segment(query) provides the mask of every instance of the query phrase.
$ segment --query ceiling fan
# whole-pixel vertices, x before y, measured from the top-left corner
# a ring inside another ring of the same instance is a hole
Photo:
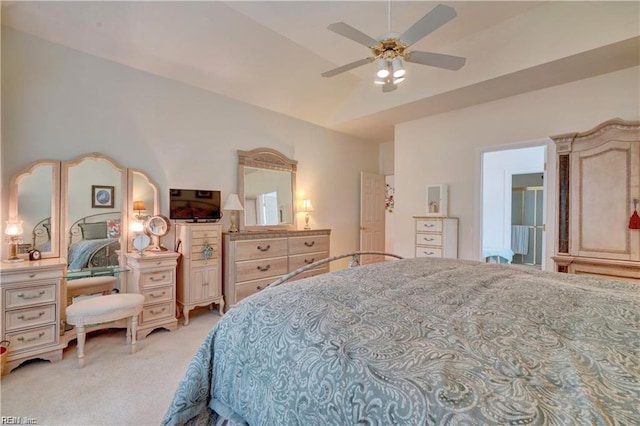
[[[378,67],[375,83],[383,85],[383,92],[388,92],[396,89],[398,84],[404,80],[405,72],[402,63],[402,59],[408,62],[431,66],[451,70],[458,70],[465,64],[466,58],[430,52],[411,51],[407,48],[412,45],[457,16],[453,7],[440,4],[434,8],[402,34],[390,31],[391,9],[389,0],[389,32],[381,35],[374,39],[351,26],[343,22],[331,23],[327,28],[332,31],[367,47],[371,50],[372,56],[344,65],[321,74],[324,77],[331,77],[358,67],[375,61]]]

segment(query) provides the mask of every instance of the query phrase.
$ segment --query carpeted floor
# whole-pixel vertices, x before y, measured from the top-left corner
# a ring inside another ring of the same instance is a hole
[[[201,308],[191,311],[189,326],[183,326],[183,318],[179,318],[179,329],[172,332],[161,329],[154,331],[146,338],[138,341],[136,354],[129,354],[129,347],[125,345],[125,329],[112,329],[94,332],[88,336],[85,346],[86,365],[82,370],[78,368],[76,356],[76,340],[65,349],[62,362],[52,363],[41,360],[26,362],[0,379],[0,420],[6,420],[6,416],[18,417],[22,424],[53,425],[159,425],[188,364],[207,334],[220,317],[217,312]]]

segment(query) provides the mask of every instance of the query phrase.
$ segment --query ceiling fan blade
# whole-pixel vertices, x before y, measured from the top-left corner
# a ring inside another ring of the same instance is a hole
[[[454,9],[448,6],[441,4],[439,4],[422,18],[414,24],[399,37],[399,39],[405,46],[409,46],[413,44],[451,20],[457,16],[457,15]]]
[[[383,93],[392,92],[390,91],[396,90],[398,86],[397,85],[390,82],[383,84],[382,89]]]
[[[410,52],[405,55],[405,60],[409,62],[432,66],[452,70],[458,70],[466,63],[466,58],[430,52],[422,52],[419,51],[415,52]]]
[[[375,59],[373,58],[365,58],[360,60],[359,60],[339,67],[325,72],[321,74],[324,77],[331,77],[358,67],[371,62]]]
[[[371,48],[372,47],[378,44],[378,41],[371,37],[365,34],[351,26],[343,22],[338,22],[336,23],[330,24],[327,28],[332,31],[356,42]]]

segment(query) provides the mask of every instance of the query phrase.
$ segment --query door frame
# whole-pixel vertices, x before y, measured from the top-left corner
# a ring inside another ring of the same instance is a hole
[[[484,178],[484,155],[491,152],[502,151],[508,151],[534,147],[544,147],[544,162],[546,166],[544,182],[543,210],[545,229],[543,239],[542,270],[555,270],[555,264],[552,258],[556,250],[555,240],[557,219],[557,192],[555,183],[557,179],[556,164],[556,154],[555,143],[548,137],[496,146],[476,148],[476,184],[474,200],[474,224],[478,231],[474,236],[474,245],[478,260],[483,260],[482,256],[483,234],[483,222]],[[512,175],[520,172],[512,171],[505,174],[504,179],[509,181],[509,189]],[[511,202],[510,190],[505,200]]]

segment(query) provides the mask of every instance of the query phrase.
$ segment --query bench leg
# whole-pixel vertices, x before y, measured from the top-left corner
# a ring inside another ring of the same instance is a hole
[[[79,369],[84,367],[84,347],[86,336],[85,328],[84,325],[77,325],[76,333],[77,335],[77,356],[79,365]]]
[[[130,317],[129,322],[130,320],[130,327],[127,328],[128,332],[127,339],[127,343],[129,343],[130,341],[131,347],[131,354],[135,353],[136,349],[136,345],[137,323],[137,315],[133,315],[135,316]]]

